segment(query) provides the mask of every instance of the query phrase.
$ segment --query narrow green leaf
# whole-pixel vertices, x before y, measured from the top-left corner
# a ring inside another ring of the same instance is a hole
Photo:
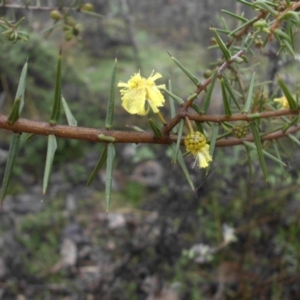
[[[191,177],[187,168],[184,160],[183,157],[181,150],[179,149],[177,157],[179,165],[180,165],[187,180],[191,187],[193,191],[195,190],[194,185],[192,181]],[[173,145],[171,145],[172,150],[175,152],[175,146]]]
[[[284,19],[290,19],[292,18],[297,24],[299,27],[300,19],[299,14],[297,12],[293,11],[289,11],[285,13],[286,14],[281,15],[279,19],[281,20]]]
[[[174,57],[169,53],[170,56],[175,63],[188,77],[197,87],[200,83],[199,79],[195,76],[186,68]]]
[[[216,81],[217,75],[217,70],[213,73],[212,77],[212,81],[208,88],[208,90],[206,94],[202,104],[200,108],[200,112],[203,114],[205,114],[206,113],[208,109],[210,104],[211,98],[214,88],[214,86]]]
[[[196,126],[198,131],[202,133],[203,134],[204,134],[204,130],[202,124],[202,122],[195,121]]]
[[[23,67],[20,78],[16,94],[15,99],[16,99],[20,98],[21,100],[19,109],[19,113],[20,115],[22,111],[24,106],[24,101],[26,85],[26,81],[27,75],[28,65],[27,60]]]
[[[222,9],[221,11],[226,14],[233,17],[234,18],[235,18],[243,22],[248,22],[248,19],[245,18],[241,16],[235,14],[229,11]]]
[[[23,67],[19,81],[14,103],[11,111],[8,118],[8,123],[10,124],[14,124],[20,117],[22,110],[24,106],[24,102],[26,83],[27,73],[28,67],[28,63],[26,62]]]
[[[229,50],[221,38],[218,34],[216,30],[214,28],[210,29],[213,31],[215,38],[223,54],[226,61],[230,61],[231,59],[231,54]]]
[[[56,125],[58,121],[60,115],[61,105],[61,90],[62,82],[61,73],[62,65],[61,60],[62,62],[61,52],[58,59],[56,71],[55,86],[54,96],[52,110],[50,117],[49,123],[52,125]]]
[[[250,147],[246,147],[248,146],[244,144],[246,151],[246,152],[248,159],[248,164],[249,172],[250,182],[253,182],[253,172],[252,163],[251,156],[251,152],[249,148]]]
[[[252,98],[254,85],[255,71],[252,76],[248,90],[248,93],[246,101],[242,110],[242,112],[247,113],[249,113],[251,108],[253,97]]]
[[[197,93],[194,93],[188,97],[187,100],[188,101],[192,101],[196,99],[198,95]]]
[[[172,97],[169,95],[168,99],[170,104],[170,108],[171,118],[174,118],[176,114],[175,106],[173,97]],[[170,79],[168,82],[168,90],[172,92],[172,88],[171,81]],[[176,134],[178,130],[178,125],[176,125],[172,130],[172,132]]]
[[[223,78],[221,78],[220,81],[222,93],[224,109],[226,117],[227,116],[231,116],[232,114],[230,105],[230,101],[229,100],[226,92],[226,88]]]
[[[21,135],[18,133],[14,133],[11,140],[7,159],[4,175],[2,182],[1,191],[1,204],[2,204],[6,195],[10,180],[16,156],[17,155],[20,143],[20,139]]]
[[[288,137],[299,146],[300,146],[300,142],[296,137],[291,134],[288,134]]]
[[[285,49],[287,49],[291,56],[292,55],[294,58],[295,56],[295,52],[291,44],[291,43],[286,40],[283,40],[283,43],[285,47]]]
[[[288,36],[290,35],[288,35],[280,29],[278,28],[277,27],[274,31],[274,34],[278,35],[279,37],[286,40],[290,43],[291,41],[290,37]]]
[[[43,180],[43,194],[45,194],[47,189],[50,177],[54,157],[57,147],[56,137],[53,135],[49,135],[48,138],[47,154]]]
[[[262,150],[262,154],[267,157],[274,161],[275,162],[279,163],[282,166],[286,167],[286,164],[280,159],[279,159],[272,155],[268,152],[264,150]],[[257,150],[256,146],[253,143],[245,141],[244,144],[248,146],[248,147],[253,149],[256,150]]]
[[[192,103],[191,107],[199,114],[201,114],[201,110],[199,106],[197,104],[193,103]]]
[[[116,87],[116,80],[117,62],[117,58],[116,58],[114,63],[111,81],[110,90],[110,94],[107,108],[107,112],[105,126],[106,129],[111,129],[113,124],[114,110],[115,95]]]
[[[224,84],[226,88],[226,89],[229,93],[232,99],[239,110],[240,110],[240,107],[237,101],[235,94],[236,93],[231,86],[226,77],[222,77],[224,82]]]
[[[277,141],[273,141],[272,143],[275,151],[276,157],[279,161],[282,161],[280,152],[278,148],[278,145]],[[286,172],[284,166],[281,164],[279,164],[283,175],[284,177],[286,174]]]
[[[268,11],[271,15],[276,16],[278,15],[278,11],[275,10],[271,7],[275,4],[273,3],[269,3],[266,1],[256,1],[254,2],[253,2],[252,6],[254,9],[259,8],[263,9]]]
[[[148,121],[151,128],[156,138],[160,138],[162,137],[162,133],[160,129],[156,124],[150,117],[148,120]]]
[[[13,104],[13,106],[9,114],[7,121],[9,124],[13,124],[19,119],[20,115],[19,113],[20,111],[21,98],[16,98]]]
[[[17,28],[19,25],[20,27],[20,25],[25,19],[25,17],[22,17],[18,22],[14,24],[14,28]]]
[[[181,140],[182,135],[184,126],[184,121],[182,118],[179,123],[178,130],[177,140],[175,149],[173,159],[173,163],[176,163],[177,161],[178,153],[180,148]]]
[[[249,21],[242,24],[229,33],[228,36],[231,37],[229,36],[234,36],[235,34],[239,32],[246,27],[251,25],[259,19],[256,18],[254,18],[250,20]]]
[[[266,182],[268,182],[268,175],[265,161],[264,157],[263,152],[261,141],[257,128],[255,122],[253,122],[249,124],[249,126],[252,132],[254,139],[254,140],[260,163],[264,176]],[[246,141],[245,143],[247,143]]]
[[[107,158],[107,146],[106,144],[99,159],[90,176],[87,183],[86,188],[86,189],[90,186],[93,181],[104,164],[106,162]]]
[[[290,92],[288,88],[285,84],[283,80],[279,77],[278,78],[278,83],[282,90],[289,104],[290,109],[293,110],[293,111],[298,109],[298,107],[297,103],[295,99]]]
[[[184,100],[174,94],[170,91],[170,87],[169,90],[165,89],[162,90],[166,93],[167,93],[170,98],[169,99],[171,98],[176,101],[179,105],[182,105],[184,102]]]
[[[237,2],[239,2],[250,7],[252,7],[252,3],[249,2],[244,0],[237,0]]]
[[[76,128],[77,124],[77,120],[74,117],[69,108],[69,106],[68,106],[66,101],[62,95],[61,100],[64,110],[68,123],[69,126],[75,126]]]
[[[214,126],[213,124],[211,134],[210,141],[210,145],[209,150],[211,157],[213,157],[215,146],[218,135],[219,129],[219,125],[218,123],[214,123]]]
[[[113,164],[115,156],[115,147],[113,143],[109,143],[107,147],[107,155],[106,174],[106,185],[105,189],[106,207],[106,212],[110,211],[109,210],[111,197],[112,181],[112,178]]]
[[[295,51],[295,47],[294,32],[292,22],[291,20],[288,20],[287,25],[287,33],[289,37],[291,42],[290,41],[291,48],[292,46],[294,53]]]

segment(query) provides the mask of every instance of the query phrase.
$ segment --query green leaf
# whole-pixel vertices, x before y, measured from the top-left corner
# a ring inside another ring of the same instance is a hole
[[[226,14],[233,17],[234,18],[235,18],[243,22],[248,22],[248,19],[247,19],[243,17],[238,15],[226,10],[222,9],[221,11]]]
[[[106,162],[107,158],[107,146],[106,144],[101,155],[99,159],[90,176],[87,183],[86,188],[86,189],[90,186],[93,181],[104,164]]]
[[[48,138],[47,154],[43,180],[43,194],[45,194],[48,186],[50,176],[53,163],[53,161],[57,147],[56,137],[53,135],[49,135]]]
[[[252,3],[249,2],[244,0],[237,0],[237,2],[239,2],[245,5],[252,7]]]
[[[226,89],[229,93],[232,99],[239,110],[240,110],[240,107],[237,101],[235,94],[236,93],[232,88],[226,77],[222,77],[224,82],[224,84],[226,88]]]
[[[293,11],[289,11],[285,13],[286,14],[281,15],[279,19],[281,20],[284,19],[293,19],[297,24],[299,27],[300,19],[299,14],[297,12]]]
[[[178,128],[179,126],[178,132],[176,145],[174,153],[173,162],[176,163],[177,161],[178,153],[180,148],[181,140],[182,135],[184,126],[184,121],[182,118],[179,123],[179,124]]]
[[[291,134],[288,134],[288,137],[299,146],[300,146],[300,142],[296,137]]]
[[[182,151],[181,153],[180,149],[179,149],[177,157],[179,165],[180,165],[183,171],[185,176],[193,191],[195,190],[194,185],[191,178],[188,170],[186,166],[185,162],[183,158]],[[172,150],[175,152],[175,146],[173,145],[171,145]]]
[[[216,30],[213,28],[211,29],[213,32],[218,45],[220,48],[223,54],[226,61],[230,61],[231,59],[231,54],[229,50],[221,38],[218,34]]]
[[[21,98],[17,98],[17,100],[16,98],[13,104],[13,106],[8,117],[7,121],[9,124],[13,124],[19,119],[20,115],[19,113],[20,111]]]
[[[295,99],[290,92],[288,88],[285,84],[283,80],[279,77],[278,78],[278,83],[282,90],[289,104],[290,109],[293,110],[293,111],[298,109],[298,107],[297,103]]]
[[[62,67],[61,60],[62,62],[61,52],[58,59],[56,71],[55,88],[54,96],[52,110],[50,117],[49,123],[52,125],[56,125],[60,115],[61,105],[61,88],[62,84],[61,71]]]
[[[156,138],[160,138],[162,137],[162,133],[160,129],[156,124],[150,117],[148,120],[148,121],[151,128]]]
[[[228,37],[229,36],[233,36],[237,33],[239,32],[246,27],[251,25],[259,19],[256,18],[254,18],[250,20],[249,21],[242,24],[229,33]]]
[[[251,153],[249,147],[246,147],[248,146],[244,144],[246,151],[248,159],[248,164],[249,172],[250,182],[253,182],[253,170],[252,166]]]
[[[215,146],[218,135],[219,129],[219,125],[218,123],[214,123],[213,127],[212,128],[210,140],[210,145],[209,150],[211,157],[213,157]]]
[[[69,106],[68,106],[66,101],[62,95],[61,99],[64,110],[68,123],[69,126],[75,126],[76,128],[77,124],[77,120],[74,117],[69,108]]]
[[[106,185],[105,190],[106,208],[106,212],[110,211],[109,210],[111,197],[112,181],[112,178],[113,164],[115,156],[115,147],[113,143],[109,143],[107,147],[107,155],[106,174]]]
[[[278,144],[277,141],[273,141],[272,143],[275,151],[276,157],[279,160],[277,161],[282,161],[280,152],[278,148]],[[284,167],[281,163],[280,166],[283,176],[285,176],[286,172]]]
[[[246,101],[242,110],[242,112],[246,113],[250,113],[249,112],[251,108],[253,97],[252,98],[253,93],[254,81],[255,76],[255,72],[253,72],[252,76],[248,90],[248,93]]]
[[[288,36],[290,35],[288,35],[280,29],[278,28],[277,27],[274,31],[274,34],[279,36],[281,38],[287,40],[290,44],[291,40],[290,37]],[[279,40],[280,42],[280,39]]]
[[[267,10],[271,15],[276,16],[280,13],[279,12],[273,9],[272,6],[274,6],[274,3],[269,2],[265,1],[254,1],[252,5],[253,9],[260,8],[264,10]]]
[[[263,152],[261,141],[257,128],[255,122],[253,122],[249,124],[249,126],[252,132],[254,139],[254,140],[260,163],[264,176],[266,182],[268,182],[268,175],[265,161],[264,157]],[[246,143],[247,145],[247,142],[243,142]]]
[[[114,110],[115,93],[116,89],[116,79],[117,63],[117,59],[116,57],[113,68],[112,75],[110,90],[110,94],[107,108],[107,112],[105,126],[106,129],[111,129],[113,124]]]
[[[285,47],[285,49],[287,49],[291,56],[292,55],[294,58],[295,56],[295,52],[291,44],[291,43],[286,40],[283,40],[283,43]]]
[[[226,88],[223,78],[220,79],[222,94],[223,102],[225,114],[227,116],[231,116],[232,114],[230,105],[230,101],[229,100],[226,92]]]
[[[170,91],[170,87],[169,90],[165,89],[162,90],[169,95],[169,99],[171,98],[176,101],[179,105],[182,105],[184,102],[184,100],[174,94]]]
[[[24,106],[24,100],[26,84],[27,73],[28,67],[28,63],[26,62],[23,67],[19,81],[19,82],[14,102],[13,107],[8,117],[8,122],[9,124],[13,124],[19,119]]]
[[[2,182],[1,193],[1,202],[2,204],[6,195],[10,180],[13,169],[16,156],[17,155],[20,143],[20,139],[21,135],[18,133],[14,133],[11,140],[7,159],[4,175]]]
[[[200,112],[203,114],[205,114],[206,113],[208,109],[210,104],[211,98],[214,88],[214,87],[216,80],[218,72],[217,70],[213,73],[212,77],[212,81],[208,88],[208,90],[206,94],[202,104],[200,108]]]
[[[169,95],[168,99],[170,104],[170,108],[171,118],[174,118],[176,114],[175,106],[173,97],[172,97]],[[171,79],[170,81],[169,79],[168,84],[168,90],[171,91],[172,91]],[[172,132],[176,134],[178,130],[178,125],[176,125],[172,130]]]
[[[169,53],[168,53],[177,66],[185,73],[196,86],[198,86],[200,83],[199,79],[195,76],[186,68],[174,57]]]
[[[272,155],[268,152],[264,150],[262,150],[263,155],[269,158],[275,162],[279,163],[282,166],[286,167],[286,164],[280,159],[279,159]],[[256,150],[257,150],[256,146],[253,143],[245,141],[244,144],[248,146],[248,147],[253,149]]]

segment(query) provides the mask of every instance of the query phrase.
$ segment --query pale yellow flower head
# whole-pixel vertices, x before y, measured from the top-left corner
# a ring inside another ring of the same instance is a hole
[[[281,108],[281,109],[290,108],[289,105],[289,104],[285,96],[283,96],[279,98],[274,98],[274,102],[278,102],[280,104]]]
[[[195,164],[197,161],[199,168],[206,168],[212,160],[212,158],[209,153],[209,146],[206,142],[206,137],[201,132],[195,131],[197,132],[192,132],[187,135],[184,142],[185,142],[186,150],[194,155],[196,159]]]
[[[146,115],[149,111],[150,107],[154,113],[158,113],[159,111],[158,107],[164,106],[165,101],[164,97],[159,89],[164,89],[166,85],[156,85],[155,82],[157,79],[163,77],[158,73],[153,71],[148,79],[141,77],[140,73],[134,74],[127,83],[121,82],[117,86],[121,88],[120,90],[123,108],[131,114]]]

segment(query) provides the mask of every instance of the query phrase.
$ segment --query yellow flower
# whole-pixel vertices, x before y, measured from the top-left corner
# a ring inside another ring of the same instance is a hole
[[[196,159],[195,163],[198,162],[198,166],[201,168],[206,168],[212,160],[212,158],[209,153],[209,146],[206,142],[206,137],[201,133],[197,131],[198,132],[192,132],[187,135],[184,142],[185,142],[186,150],[194,155]]]
[[[289,104],[285,96],[283,96],[279,98],[274,98],[274,101],[279,103],[281,107],[281,109],[290,108],[289,105]]]
[[[150,106],[154,113],[158,113],[159,111],[158,107],[164,106],[165,101],[164,97],[159,89],[164,89],[166,85],[156,85],[155,82],[157,79],[163,77],[158,73],[153,71],[148,79],[141,77],[140,73],[134,74],[127,83],[121,82],[117,86],[121,88],[120,90],[123,108],[131,114],[145,115],[149,112]]]

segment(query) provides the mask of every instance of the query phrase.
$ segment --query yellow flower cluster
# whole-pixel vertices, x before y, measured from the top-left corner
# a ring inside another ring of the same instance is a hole
[[[198,166],[201,168],[206,168],[212,160],[212,158],[209,153],[209,146],[206,142],[206,137],[201,132],[197,131],[196,132],[192,132],[187,135],[184,142],[187,151],[192,153],[195,157],[196,159],[195,163],[198,162]]]
[[[274,102],[278,102],[280,104],[281,108],[281,109],[290,108],[289,104],[285,96],[283,96],[279,98],[274,98]]]
[[[120,90],[123,108],[131,114],[146,115],[149,111],[151,107],[154,113],[158,113],[159,111],[158,107],[164,106],[165,101],[164,97],[159,89],[164,89],[166,85],[156,85],[155,82],[157,79],[163,77],[158,73],[153,71],[147,79],[142,77],[141,77],[140,73],[135,73],[127,83],[121,82],[117,86],[121,88]]]

